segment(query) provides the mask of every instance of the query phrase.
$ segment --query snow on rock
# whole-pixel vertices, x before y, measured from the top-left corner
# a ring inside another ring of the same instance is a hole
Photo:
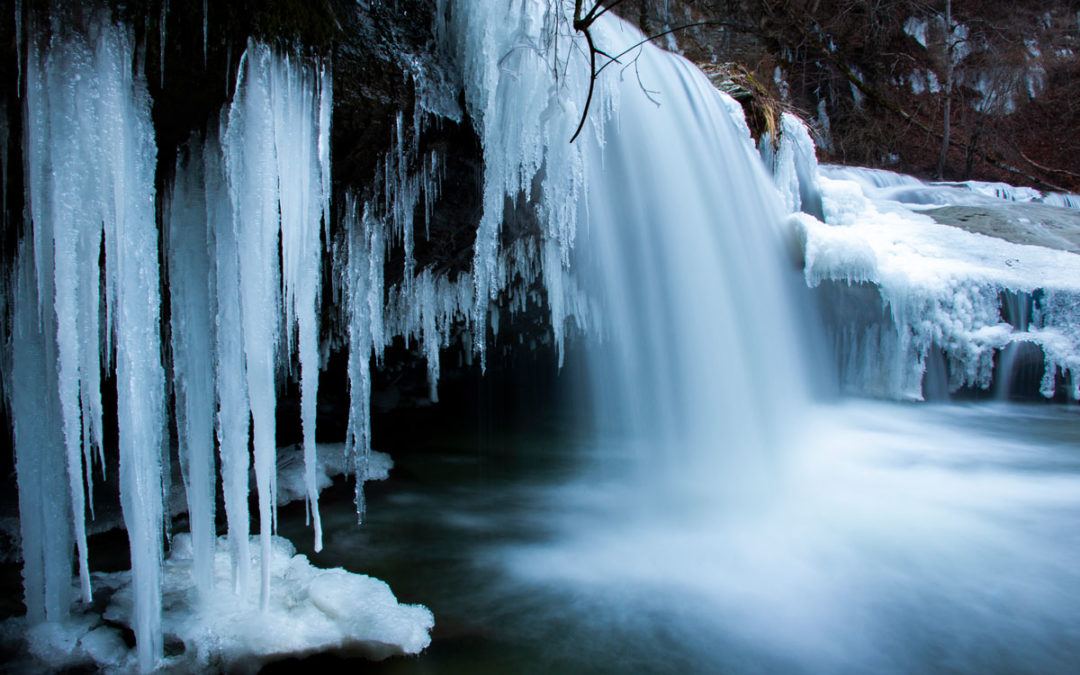
[[[271,594],[265,608],[260,608],[260,591],[254,584],[244,593],[232,593],[232,562],[224,536],[219,540],[213,566],[215,593],[201,594],[196,587],[190,534],[179,534],[172,539],[172,550],[163,567],[162,604],[162,630],[166,641],[177,645],[179,653],[157,662],[159,671],[180,673],[208,671],[255,672],[265,663],[285,657],[328,652],[380,660],[394,655],[417,654],[429,645],[434,615],[424,606],[399,604],[386,582],[339,568],[321,569],[313,566],[288,540],[276,536],[271,539]],[[8,640],[21,635],[29,647],[11,667],[22,670],[44,672],[92,665],[106,673],[129,673],[137,667],[136,653],[125,643],[120,626],[132,626],[133,592],[130,572],[94,573],[95,588],[110,600],[102,617],[92,612],[76,613],[68,620],[44,622],[27,629],[21,617],[3,623],[0,632]],[[252,567],[262,566],[256,537],[251,537]]]
[[[1021,244],[1035,245],[1080,254],[1080,211],[1036,203],[998,204],[990,208],[977,206],[945,206],[921,211],[940,223]]]
[[[821,178],[825,223],[804,213],[790,216],[789,223],[803,244],[806,282],[812,287],[828,282],[874,284],[891,324],[849,321],[833,328],[843,384],[862,393],[920,400],[928,356],[939,349],[948,360],[950,389],[966,386],[989,387],[994,377],[994,353],[1017,341],[1038,344],[1046,359],[1041,391],[1047,397],[1055,395],[1057,381],[1066,380],[1070,396],[1080,400],[1080,257],[1066,246],[1046,247],[1022,243],[946,225],[919,211],[919,204],[944,204],[949,194],[956,194],[960,203],[974,195],[985,220],[994,214],[999,231],[1006,221],[1021,230],[1032,223],[1008,215],[1025,205],[952,186],[926,185],[911,177],[861,169],[829,168]],[[1008,316],[1007,298],[1027,297],[1032,305],[1030,320],[1022,324]],[[1038,204],[1038,208],[1058,213],[1058,220],[1069,225],[1072,211]],[[965,212],[969,220],[979,217],[976,209]],[[904,204],[900,200],[914,197],[931,197]],[[1023,240],[1019,232],[1008,238]],[[982,227],[969,222],[966,229]]]
[[[278,449],[277,466],[278,483],[277,502],[279,506],[295,501],[308,498],[306,473],[307,467],[313,466],[317,491],[320,493],[331,485],[334,477],[347,474],[351,470],[350,459],[344,443],[328,444],[319,443],[316,447],[317,456],[313,465],[306,464],[302,447],[298,445]],[[394,462],[388,454],[371,450],[363,481],[384,480],[388,477]]]
[[[317,569],[284,538],[273,536],[269,565],[272,591],[264,609],[260,609],[260,594],[253,588],[244,596],[222,591],[200,603],[191,584],[192,561],[189,538],[178,534],[164,569],[163,602],[163,632],[184,642],[185,655],[167,660],[167,667],[211,666],[228,669],[253,669],[274,657],[331,651],[359,653],[377,660],[398,654],[416,654],[430,643],[429,632],[435,623],[431,612],[420,605],[400,605],[387,585],[380,580],[339,569]],[[231,588],[231,563],[223,541],[215,560],[215,580],[219,589]],[[127,615],[128,586],[117,590],[105,618],[124,622]],[[259,549],[252,541],[252,567],[261,566]]]

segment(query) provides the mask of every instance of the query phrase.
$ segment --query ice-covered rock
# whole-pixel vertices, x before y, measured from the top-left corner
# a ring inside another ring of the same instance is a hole
[[[395,655],[420,653],[430,642],[433,614],[423,606],[399,604],[386,582],[339,568],[325,569],[316,568],[284,538],[273,536],[269,564],[272,591],[266,606],[261,608],[259,587],[251,584],[245,593],[234,590],[232,563],[224,536],[219,540],[213,566],[214,593],[200,593],[194,582],[194,562],[190,535],[182,534],[173,537],[171,551],[163,566],[162,605],[162,631],[166,642],[175,645],[172,655],[157,663],[161,672],[255,672],[265,663],[282,658],[316,653],[335,653],[379,660]],[[70,620],[45,622],[26,629],[22,617],[3,624],[4,636],[21,635],[29,647],[11,667],[29,672],[91,666],[107,673],[129,673],[137,667],[137,656],[124,640],[122,627],[132,627],[134,597],[130,572],[94,574],[95,589],[109,601],[103,615],[75,610]],[[252,568],[261,566],[261,549],[251,537]]]
[[[306,468],[302,446],[296,445],[278,449],[277,458],[277,469],[278,481],[277,504],[282,505],[306,498],[308,493],[305,474]],[[343,443],[330,444],[318,443],[317,454],[314,466],[316,485],[319,494],[331,485],[333,478],[349,473],[351,469],[350,459]],[[366,481],[387,479],[394,462],[388,454],[372,450],[362,479]]]
[[[806,283],[814,287],[826,282],[871,283],[878,291],[886,320],[866,318],[877,311],[867,303],[846,315],[834,312],[833,338],[844,388],[860,392],[891,397],[921,399],[928,360],[940,351],[947,363],[949,388],[968,386],[988,388],[995,377],[995,354],[1015,342],[1029,342],[1041,348],[1046,362],[1040,392],[1052,397],[1063,380],[1071,397],[1080,400],[1080,258],[1075,251],[1080,222],[1071,209],[1013,200],[1019,191],[999,191],[1000,197],[954,185],[926,184],[912,177],[880,171],[832,167],[821,177],[825,222],[801,213],[788,219],[804,246]],[[1025,321],[1019,322],[1007,305],[1018,298],[1028,306]]]

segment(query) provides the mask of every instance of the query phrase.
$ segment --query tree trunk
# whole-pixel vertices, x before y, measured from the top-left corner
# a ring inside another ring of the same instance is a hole
[[[953,59],[955,46],[951,10],[951,0],[945,0],[945,14],[944,18],[945,28],[944,63],[945,69],[945,92],[943,119],[943,130],[942,141],[937,170],[937,180],[943,179],[950,142],[951,126],[951,113],[953,89],[954,69]]]

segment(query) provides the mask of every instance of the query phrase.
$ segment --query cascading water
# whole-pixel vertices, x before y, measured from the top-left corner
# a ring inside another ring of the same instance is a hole
[[[618,110],[604,121],[604,143],[589,138],[585,151],[587,186],[579,224],[575,272],[583,276],[583,285],[597,296],[605,334],[603,342],[589,351],[594,401],[607,433],[618,430],[644,453],[645,484],[660,488],[661,508],[674,508],[681,500],[707,500],[697,509],[744,506],[775,491],[780,456],[798,427],[808,399],[807,369],[798,340],[808,333],[792,303],[799,276],[784,264],[777,194],[753,151],[737,104],[721,95],[695,66],[649,45],[633,55],[634,76],[617,77]],[[596,38],[615,54],[640,41],[638,32],[613,21]]]
[[[664,486],[664,495],[762,494],[772,454],[779,452],[807,395],[805,367],[797,340],[807,330],[799,326],[790,294],[796,279],[782,268],[781,217],[776,193],[756,158],[737,104],[719,94],[696,68],[649,45],[639,47],[601,76],[583,141],[567,144],[579,119],[590,72],[586,57],[571,47],[559,53],[560,9],[545,3],[527,3],[519,13],[496,5],[455,12],[459,44],[463,45],[468,101],[479,126],[486,157],[484,212],[476,247],[477,302],[486,295],[485,271],[492,266],[485,241],[496,236],[504,200],[522,191],[531,195],[534,175],[542,178],[539,194],[533,195],[543,223],[543,272],[557,345],[565,317],[585,315],[581,303],[565,302],[566,289],[580,285],[597,305],[595,324],[603,338],[590,355],[595,412],[605,429],[619,429],[648,455],[644,470]],[[597,39],[614,55],[642,40],[640,34],[613,18],[597,23]],[[669,468],[659,480],[656,462]],[[753,278],[753,291],[741,290]]]

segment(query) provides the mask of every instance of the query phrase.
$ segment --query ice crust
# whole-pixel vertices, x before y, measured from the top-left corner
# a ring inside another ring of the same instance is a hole
[[[182,654],[165,658],[158,663],[159,671],[183,673],[204,671],[253,672],[276,658],[326,652],[380,659],[395,655],[420,653],[430,642],[429,632],[435,619],[423,606],[399,604],[386,582],[337,568],[317,569],[284,538],[271,537],[271,597],[264,603],[256,587],[241,595],[225,592],[201,594],[195,585],[191,537],[186,533],[173,536],[171,553],[162,568],[162,632],[167,638],[184,643]],[[131,626],[134,599],[130,572],[94,574],[95,584],[110,596],[104,615],[77,614],[64,621],[39,624],[26,632],[30,651],[39,661],[29,667],[61,669],[93,664],[106,673],[129,673],[138,666],[135,651],[127,647],[116,625]],[[213,564],[214,586],[228,588],[232,580],[232,562],[225,537],[220,538]],[[251,537],[252,567],[261,567],[259,538]]]
[[[1020,341],[1035,344],[1042,350],[1046,364],[1040,390],[1045,397],[1054,396],[1058,382],[1064,381],[1070,397],[1080,400],[1080,255],[1063,250],[1016,243],[942,224],[920,211],[947,205],[977,206],[1020,228],[1037,226],[1009,205],[1016,202],[1040,202],[1040,217],[1053,218],[1053,209],[1075,206],[1077,195],[1055,194],[997,183],[926,183],[913,177],[886,171],[846,167],[823,167],[818,179],[824,208],[824,221],[804,213],[793,214],[788,221],[805,254],[805,279],[812,288],[827,281],[845,284],[873,284],[890,321],[861,321],[854,315],[833,330],[834,347],[839,361],[841,384],[847,389],[868,394],[906,399],[921,399],[928,362],[939,351],[949,363],[949,390],[967,386],[989,388],[995,377],[995,354]],[[1009,304],[1031,304],[1030,316],[1022,324],[1011,316]],[[792,181],[782,170],[776,174],[782,190]],[[1071,211],[1060,212],[1062,223],[1072,223]]]

